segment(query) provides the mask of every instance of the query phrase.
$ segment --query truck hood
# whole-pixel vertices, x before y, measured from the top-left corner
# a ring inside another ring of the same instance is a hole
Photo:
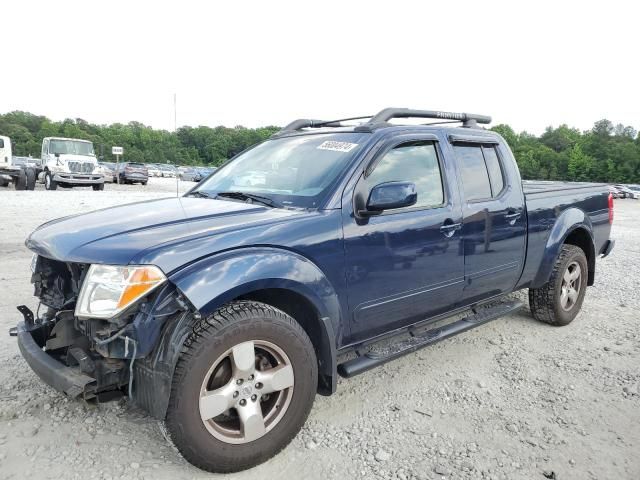
[[[303,211],[267,208],[259,205],[232,201],[185,197],[140,202],[57,219],[41,225],[26,239],[26,246],[34,252],[48,258],[68,262],[112,264],[154,263],[154,252],[162,252],[163,264],[155,263],[167,273],[179,266],[191,262],[189,247],[184,244],[194,239],[211,238],[210,253],[216,253],[216,237],[225,232],[233,232],[283,222],[295,215],[304,215]]]

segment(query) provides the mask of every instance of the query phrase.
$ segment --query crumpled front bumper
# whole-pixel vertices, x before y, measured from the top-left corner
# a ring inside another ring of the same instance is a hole
[[[82,372],[79,367],[70,367],[63,364],[45,352],[39,344],[37,343],[32,334],[27,328],[24,322],[20,322],[17,327],[17,338],[19,348],[24,358],[35,373],[46,383],[55,389],[73,398],[81,398],[88,400],[95,397],[95,379]]]

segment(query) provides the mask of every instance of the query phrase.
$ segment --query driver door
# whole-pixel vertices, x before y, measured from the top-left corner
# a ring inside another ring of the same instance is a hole
[[[357,342],[444,312],[460,301],[464,282],[464,260],[460,232],[462,213],[456,190],[448,188],[446,180],[447,176],[435,137],[415,138],[397,140],[379,151],[369,164],[351,192],[346,191],[342,209],[348,295],[352,341]],[[412,206],[386,210],[378,215],[363,217],[358,214],[358,196],[366,200],[375,185],[393,181],[415,183],[418,201]]]

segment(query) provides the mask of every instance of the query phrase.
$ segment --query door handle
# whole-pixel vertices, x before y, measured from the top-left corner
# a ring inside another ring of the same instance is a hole
[[[513,225],[518,218],[522,215],[522,212],[520,211],[509,210],[505,215],[505,217],[509,222],[509,223]]]
[[[460,223],[445,223],[440,227],[440,231],[447,237],[451,237],[455,232],[455,231],[460,229],[463,225]]]

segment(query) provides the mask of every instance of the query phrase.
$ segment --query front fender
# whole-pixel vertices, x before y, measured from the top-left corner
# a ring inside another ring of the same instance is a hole
[[[554,264],[567,237],[574,231],[579,228],[587,232],[591,242],[595,246],[593,235],[593,227],[590,218],[581,210],[577,208],[569,208],[561,213],[555,222],[547,239],[541,264],[535,276],[531,287],[538,288],[545,284],[549,280]]]
[[[309,301],[314,307],[318,315],[318,321],[311,335],[318,358],[321,379],[319,393],[330,394],[336,390],[336,354],[338,342],[342,334],[341,311],[338,297],[331,283],[317,265],[303,256],[288,250],[266,247],[252,247],[232,250],[203,259],[171,275],[170,280],[184,295],[199,312],[203,316],[207,316],[220,307],[236,298],[266,289],[279,289],[295,292]]]
[[[330,318],[335,331],[339,331],[340,309],[338,297],[332,285],[322,271],[311,261],[297,253],[282,249],[267,247],[253,247],[236,249],[200,260],[171,275],[170,281],[175,284],[196,309],[205,317],[226,303],[242,295],[266,288],[279,288],[295,291],[310,300],[321,316]]]

